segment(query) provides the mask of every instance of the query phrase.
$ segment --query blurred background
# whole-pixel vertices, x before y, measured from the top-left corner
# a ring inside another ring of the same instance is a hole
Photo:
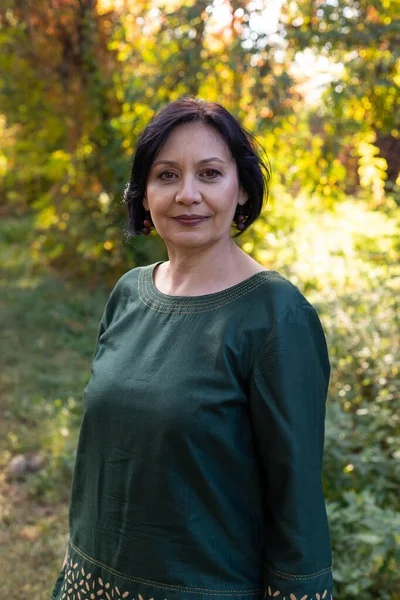
[[[398,0],[148,0],[3,0],[0,10],[0,174],[1,329],[0,482],[0,597],[9,600],[48,600],[61,566],[67,538],[67,504],[82,405],[82,393],[89,376],[97,328],[108,294],[120,275],[133,267],[166,259],[164,246],[154,231],[149,238],[128,239],[124,233],[126,214],[122,199],[137,136],[156,110],[186,93],[224,104],[262,142],[273,169],[270,198],[261,218],[236,243],[268,268],[277,270],[296,284],[319,311],[328,338],[332,367],[328,407],[324,482],[332,536],[336,600],[398,600],[400,596],[399,430],[400,152],[400,28]]]

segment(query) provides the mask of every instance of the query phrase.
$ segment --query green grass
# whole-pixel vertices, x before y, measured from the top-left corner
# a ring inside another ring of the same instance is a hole
[[[98,325],[107,296],[106,289],[88,290],[52,275],[36,265],[29,254],[29,240],[32,228],[29,217],[5,219],[0,225],[0,326],[2,334],[2,346],[0,370],[0,561],[1,567],[0,597],[9,600],[48,600],[63,559],[67,534],[68,496],[80,418],[82,394],[90,373],[90,366]],[[44,467],[38,472],[16,479],[9,478],[8,464],[15,455],[41,452],[45,459]]]

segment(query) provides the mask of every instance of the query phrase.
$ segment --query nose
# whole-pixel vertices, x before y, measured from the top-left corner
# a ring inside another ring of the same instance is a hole
[[[176,202],[181,203],[188,206],[194,203],[199,203],[201,200],[201,194],[199,189],[193,176],[187,175],[181,179],[179,187],[175,197]]]

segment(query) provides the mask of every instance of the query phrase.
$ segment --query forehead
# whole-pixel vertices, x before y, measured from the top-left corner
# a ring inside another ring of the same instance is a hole
[[[157,159],[163,159],[170,158],[171,155],[184,156],[194,155],[200,159],[209,156],[216,156],[228,162],[232,160],[230,149],[222,136],[215,128],[210,125],[199,123],[185,123],[174,128],[168,137],[166,142],[158,154]]]

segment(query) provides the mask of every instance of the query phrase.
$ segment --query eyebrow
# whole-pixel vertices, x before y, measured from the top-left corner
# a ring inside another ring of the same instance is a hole
[[[225,161],[217,157],[211,157],[200,160],[195,164],[199,165],[204,164],[211,162],[218,162],[224,164],[225,164]],[[179,164],[175,161],[167,160],[159,160],[154,163],[154,166],[161,164],[171,165],[175,165]]]

